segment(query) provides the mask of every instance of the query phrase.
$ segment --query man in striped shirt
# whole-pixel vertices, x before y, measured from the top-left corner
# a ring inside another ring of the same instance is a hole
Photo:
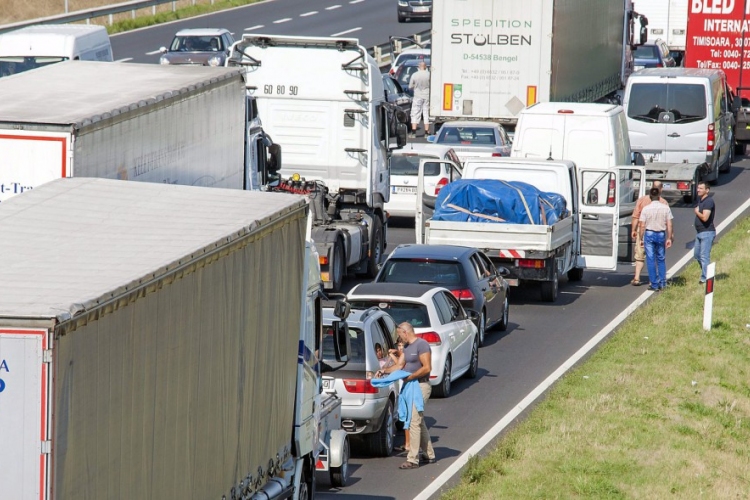
[[[666,268],[665,253],[666,249],[671,247],[673,238],[672,213],[668,205],[659,202],[660,193],[658,188],[652,187],[649,193],[651,203],[642,210],[639,221],[639,231],[646,256],[646,266],[648,270],[650,285],[650,290],[657,291],[662,290],[666,285]]]

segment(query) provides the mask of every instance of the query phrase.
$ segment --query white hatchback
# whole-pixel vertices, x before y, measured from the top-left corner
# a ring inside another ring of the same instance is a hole
[[[385,205],[385,209],[390,216],[403,217],[414,217],[416,210],[416,201],[418,173],[420,160],[427,159],[441,160],[434,162],[428,162],[425,167],[425,190],[431,195],[437,196],[441,188],[450,182],[457,180],[456,173],[462,171],[461,162],[452,147],[433,144],[417,144],[409,143],[404,148],[394,151],[391,158],[390,174],[391,189],[390,200]]]
[[[347,300],[353,308],[364,309],[375,306],[387,312],[397,324],[407,321],[412,325],[417,336],[427,341],[431,347],[432,361],[432,369],[429,377],[433,395],[437,397],[447,397],[450,393],[452,381],[464,375],[470,378],[476,378],[478,371],[479,343],[475,321],[478,317],[477,312],[464,310],[459,301],[445,288],[428,285],[399,283],[366,283],[355,286],[347,295]]]

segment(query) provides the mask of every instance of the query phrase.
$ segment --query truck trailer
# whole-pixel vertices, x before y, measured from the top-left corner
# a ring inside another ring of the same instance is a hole
[[[57,179],[0,204],[0,255],[0,429],[0,497],[17,500],[101,498],[267,499],[290,498],[305,500],[314,497],[314,472],[322,457],[339,480],[346,471],[346,432],[340,429],[340,402],[321,392],[319,351],[322,340],[321,291],[317,254],[306,240],[308,206],[304,198],[267,193],[89,178]],[[334,326],[337,359],[346,360],[348,335],[343,322]]]
[[[245,138],[247,130],[245,84],[240,70],[227,68],[168,66],[145,64],[117,64],[87,61],[68,61],[0,79],[0,201],[52,180],[63,177],[91,177],[239,189],[245,188]]]
[[[532,0],[521,2],[510,0],[446,0],[434,3],[432,19],[430,113],[437,125],[450,120],[491,120],[514,125],[522,108],[538,102],[594,102],[614,96],[632,70],[631,45],[645,42],[645,31],[640,33],[640,21],[629,0]]]
[[[253,34],[246,34],[232,46],[226,65],[243,67],[248,93],[255,98],[264,129],[284,150],[282,167],[271,175],[260,173],[261,189],[308,195],[312,209],[312,238],[320,254],[322,278],[326,289],[338,290],[346,273],[360,273],[374,278],[386,246],[387,215],[383,205],[389,200],[391,190],[389,168],[391,150],[406,143],[405,114],[386,101],[381,72],[376,62],[355,38],[299,37]],[[397,144],[391,143],[393,133]]]

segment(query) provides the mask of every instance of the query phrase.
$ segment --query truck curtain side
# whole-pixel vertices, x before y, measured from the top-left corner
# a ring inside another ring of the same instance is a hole
[[[238,70],[70,61],[0,80],[0,158],[0,203],[14,195],[57,178],[78,176],[242,189],[244,185],[245,84]]]
[[[280,279],[279,269],[292,278],[304,275],[306,204],[300,197],[89,179],[63,179],[13,199],[0,205],[0,223],[5,233],[17,235],[0,241],[4,264],[0,271],[0,358],[7,371],[0,370],[0,441],[10,445],[0,457],[0,483],[6,498],[229,498],[242,481],[253,489],[265,483],[293,459],[293,427],[302,288],[302,279]],[[24,381],[24,372],[35,376]]]
[[[623,0],[533,0],[521,3],[510,0],[446,0],[434,4],[432,28],[432,56],[430,114],[439,122],[462,118],[489,119],[513,123],[523,108],[536,102],[556,101],[593,102],[614,92],[621,87],[625,12]]]

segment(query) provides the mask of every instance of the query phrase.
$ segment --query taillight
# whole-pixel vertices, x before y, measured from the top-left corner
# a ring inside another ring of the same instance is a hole
[[[688,182],[677,182],[677,189],[681,191],[685,191],[690,190],[690,183]]]
[[[526,268],[539,269],[543,269],[545,266],[545,261],[538,259],[518,259],[518,267]]]
[[[368,394],[374,394],[378,393],[378,389],[371,384],[370,380],[360,379],[344,379],[343,382],[345,388],[349,393]]]
[[[392,68],[389,71],[389,73],[392,77],[395,73],[394,68]]]
[[[441,339],[439,335],[435,332],[427,332],[425,333],[417,333],[416,336],[421,338],[428,342],[429,344],[434,345],[441,345]]]
[[[608,196],[607,201],[607,205],[614,205],[615,203],[615,187],[616,187],[614,178],[611,178],[609,182]]]
[[[663,65],[662,63],[658,63],[657,62],[656,67],[660,68],[664,66]]]
[[[457,290],[452,290],[451,292],[457,299],[462,300],[473,300],[474,296],[470,289],[461,289]]]
[[[321,266],[325,266],[328,265],[328,257],[326,256],[321,256],[323,255],[319,256],[319,263]]]
[[[492,155],[492,157],[502,157],[503,155],[501,153],[493,152]]]
[[[435,196],[437,196],[442,187],[443,187],[448,184],[449,180],[446,178],[441,178],[438,182],[435,187]]]
[[[708,124],[707,141],[707,151],[711,153],[714,149],[715,141],[715,127],[713,123]]]

